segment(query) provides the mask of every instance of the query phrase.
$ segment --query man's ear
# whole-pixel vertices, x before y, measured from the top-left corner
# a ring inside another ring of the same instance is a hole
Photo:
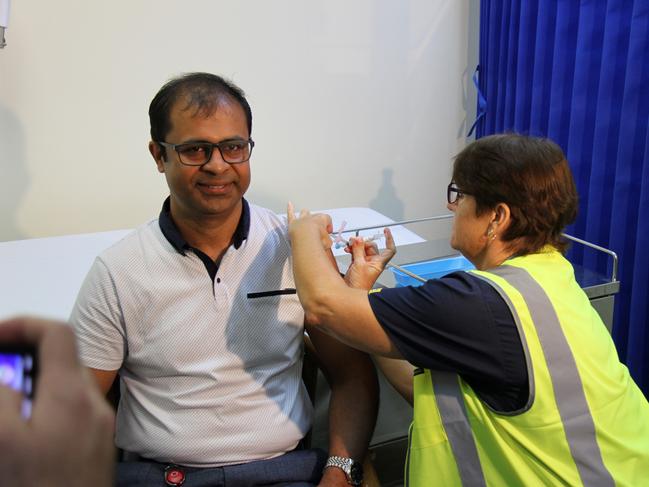
[[[150,141],[148,147],[151,154],[156,163],[157,168],[160,173],[165,173],[165,162],[162,147],[154,141]]]

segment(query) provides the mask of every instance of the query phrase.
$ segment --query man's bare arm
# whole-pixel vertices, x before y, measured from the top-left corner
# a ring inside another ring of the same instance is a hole
[[[405,360],[399,359],[395,359],[374,355],[373,358],[377,366],[394,389],[412,406],[413,404],[413,378],[414,366]]]
[[[106,395],[110,389],[117,375],[117,370],[110,371],[91,368],[87,369],[89,370],[95,381],[98,385],[103,395]]]
[[[307,323],[307,330],[315,349],[316,357],[331,388],[331,397],[329,407],[329,454],[345,457],[350,457],[362,463],[368,447],[375,424],[378,407],[378,384],[375,367],[368,355],[345,345],[320,330],[310,328]],[[328,482],[346,484],[346,479],[341,469],[327,468],[322,483]]]

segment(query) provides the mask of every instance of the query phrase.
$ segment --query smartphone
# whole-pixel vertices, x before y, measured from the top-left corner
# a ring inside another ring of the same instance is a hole
[[[22,409],[22,414],[24,418],[29,418],[31,414],[32,404],[34,395],[37,367],[36,354],[34,348],[28,346],[4,344],[0,346],[0,384],[13,388],[23,394]]]

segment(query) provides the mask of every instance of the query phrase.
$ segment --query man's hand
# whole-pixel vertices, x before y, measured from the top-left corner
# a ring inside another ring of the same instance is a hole
[[[367,290],[371,289],[389,261],[396,253],[396,248],[393,237],[389,229],[385,227],[384,231],[386,242],[386,248],[380,252],[374,242],[364,242],[362,238],[353,236],[350,240],[351,248],[347,247],[344,250],[352,255],[352,262],[347,271],[345,277],[345,281],[350,287]]]
[[[3,479],[13,486],[48,486],[59,487],[112,486],[114,454],[113,436],[114,428],[114,414],[85,369],[79,364],[73,331],[64,324],[31,318],[17,318],[0,323],[0,343],[33,344],[38,351],[39,370],[31,418],[25,420],[21,415],[19,393],[0,385],[0,469]]]

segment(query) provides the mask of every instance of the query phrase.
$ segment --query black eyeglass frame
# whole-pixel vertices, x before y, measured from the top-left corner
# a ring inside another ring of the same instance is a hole
[[[181,163],[188,166],[202,166],[208,163],[212,157],[214,148],[218,149],[223,161],[229,164],[241,164],[249,161],[255,144],[254,139],[251,138],[247,139],[229,139],[221,141],[217,143],[213,143],[205,141],[189,142],[176,144],[160,141],[156,141],[156,143],[165,148],[172,149],[178,154],[178,158]],[[221,146],[224,146],[233,142],[246,142],[249,146],[248,156],[243,160],[232,161],[227,159],[224,154]],[[203,146],[206,150],[205,161],[200,163],[188,162],[184,161],[179,149],[183,146]]]
[[[447,200],[448,204],[455,204],[462,196],[466,195],[470,195],[472,194],[461,190],[457,187],[452,180],[447,187]],[[455,193],[455,197],[452,199],[452,193]]]

